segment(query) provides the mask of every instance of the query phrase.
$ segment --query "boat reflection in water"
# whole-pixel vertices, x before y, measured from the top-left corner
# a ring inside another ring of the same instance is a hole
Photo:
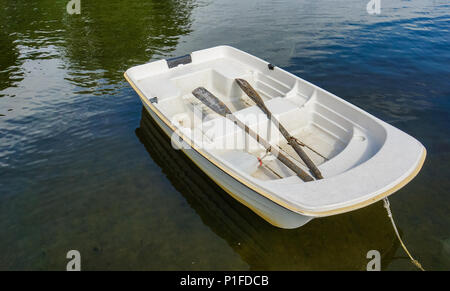
[[[234,251],[239,254],[252,270],[365,270],[369,260],[366,256],[369,250],[378,250],[381,254],[381,265],[382,269],[386,268],[394,258],[395,253],[399,246],[381,202],[360,210],[332,217],[317,219],[301,228],[290,230],[275,228],[231,197],[206,176],[203,172],[180,151],[172,148],[170,139],[157,125],[152,119],[148,112],[143,107],[140,127],[136,129],[136,134],[144,145],[151,157],[161,168],[174,187],[178,190],[203,221],[212,231],[225,240]]]

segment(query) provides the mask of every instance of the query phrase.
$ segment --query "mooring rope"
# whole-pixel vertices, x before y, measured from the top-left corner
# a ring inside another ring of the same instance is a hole
[[[422,271],[426,271],[418,261],[414,259],[406,247],[400,236],[395,223],[394,220],[390,207],[390,203],[387,197],[383,199],[384,203],[384,207],[385,207],[392,224],[395,232],[405,252],[406,252],[410,259],[413,264]]]

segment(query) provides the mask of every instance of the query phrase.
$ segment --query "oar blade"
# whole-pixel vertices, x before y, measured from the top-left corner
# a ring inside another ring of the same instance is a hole
[[[215,112],[223,116],[225,116],[228,114],[232,114],[231,110],[221,101],[215,96],[213,94],[203,87],[198,87],[192,91],[192,94],[203,103],[206,105]]]
[[[263,99],[260,96],[254,89],[246,80],[238,78],[235,79],[236,82],[243,91],[257,104],[261,106],[265,107]]]

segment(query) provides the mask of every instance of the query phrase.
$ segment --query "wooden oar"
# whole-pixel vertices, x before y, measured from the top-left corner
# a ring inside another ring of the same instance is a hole
[[[237,83],[240,87],[257,105],[266,115],[268,119],[272,121],[276,126],[288,142],[288,144],[292,146],[295,151],[300,157],[318,180],[324,178],[319,170],[308,156],[303,150],[297,142],[296,138],[290,135],[288,131],[284,127],[272,114],[269,109],[265,106],[264,102],[260,96],[256,91],[246,80],[242,79],[235,79]]]
[[[298,175],[304,182],[313,181],[312,177],[280,152],[274,147],[273,147],[256,133],[234,116],[231,111],[226,105],[210,92],[206,89],[202,87],[199,87],[192,91],[192,94],[203,103],[220,115],[231,120],[259,143],[268,151],[272,152],[277,158],[281,162]]]

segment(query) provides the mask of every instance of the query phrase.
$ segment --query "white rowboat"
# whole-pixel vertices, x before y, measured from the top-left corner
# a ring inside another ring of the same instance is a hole
[[[144,106],[151,116],[167,135],[182,140],[181,149],[196,165],[229,194],[273,225],[284,228],[295,228],[303,225],[312,219],[346,212],[361,208],[387,197],[411,181],[422,167],[426,154],[424,146],[414,138],[338,97],[302,79],[249,54],[228,46],[220,46],[194,52],[186,56],[139,65],[126,71],[125,78],[139,95]],[[301,142],[304,151],[319,169],[324,178],[305,182],[289,168],[264,148],[244,131],[200,102],[191,92],[203,86],[227,106],[235,118],[241,120],[254,132],[307,173],[311,172],[274,125],[236,83],[235,78],[246,80],[264,100],[265,105],[290,134]]]

